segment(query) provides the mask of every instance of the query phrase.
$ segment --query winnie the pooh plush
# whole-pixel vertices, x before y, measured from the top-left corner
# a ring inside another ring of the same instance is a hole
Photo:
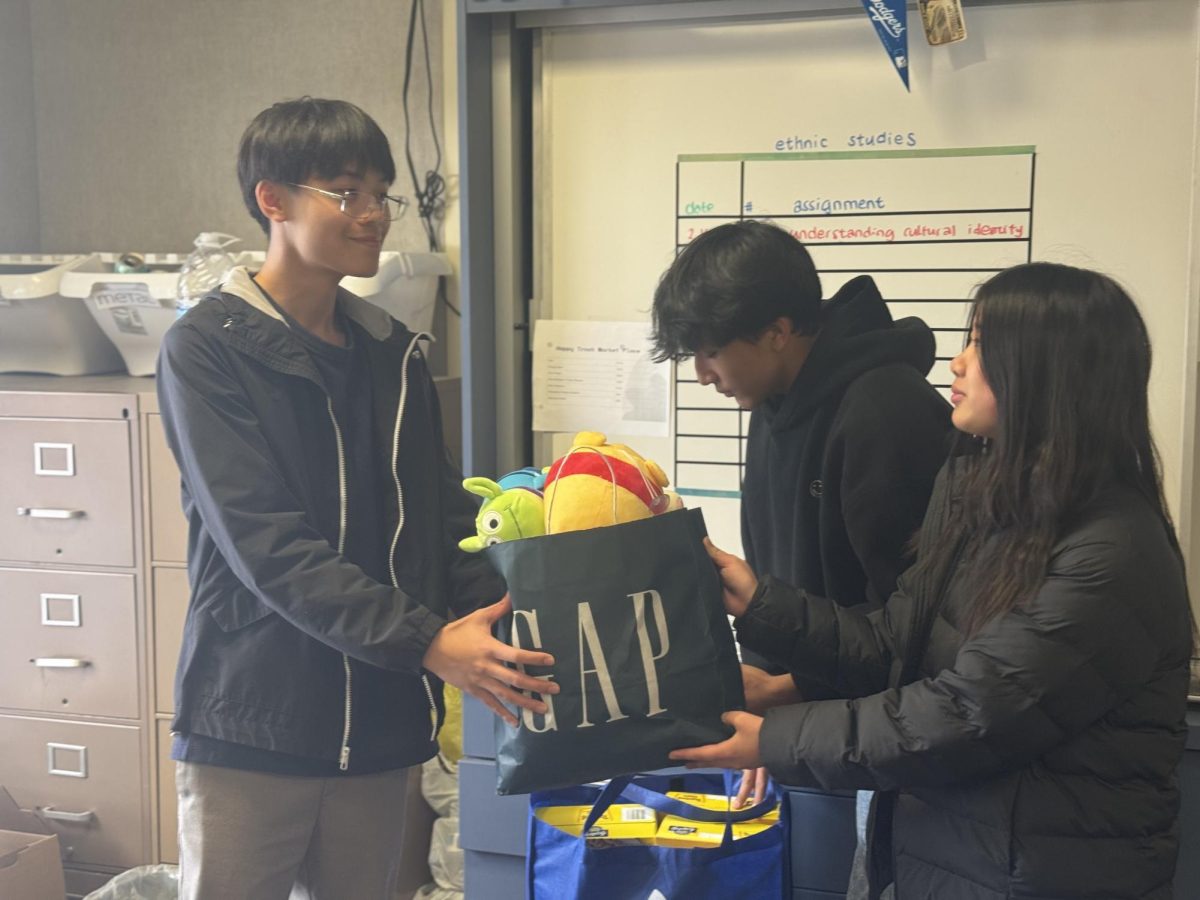
[[[605,435],[597,432],[580,432],[574,439],[571,449],[550,467],[544,488],[545,534],[600,527],[648,518],[674,507],[676,498],[664,491],[670,481],[660,467],[623,444],[608,444]]]

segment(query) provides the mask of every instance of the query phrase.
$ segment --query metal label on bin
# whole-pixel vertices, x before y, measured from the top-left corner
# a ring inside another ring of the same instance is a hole
[[[148,287],[142,283],[99,283],[94,284],[89,298],[97,310],[103,310],[121,307],[127,308],[140,307],[157,309],[161,307],[160,302],[150,294]]]

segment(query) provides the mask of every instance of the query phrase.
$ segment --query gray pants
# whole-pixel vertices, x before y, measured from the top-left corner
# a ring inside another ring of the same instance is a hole
[[[324,778],[286,776],[181,762],[175,764],[179,806],[180,900],[349,900],[390,900],[394,893],[402,838],[408,769],[372,775]]]
[[[856,818],[857,844],[852,866],[846,900],[867,900],[869,894],[867,874],[867,828],[871,803],[875,793],[868,791],[859,791],[857,795]],[[894,885],[888,885],[881,894],[881,900],[894,900]]]

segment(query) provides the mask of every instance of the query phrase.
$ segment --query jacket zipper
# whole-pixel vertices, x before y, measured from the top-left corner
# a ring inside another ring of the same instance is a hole
[[[389,551],[389,570],[393,586],[399,588],[395,562],[395,556],[399,538],[405,523],[405,512],[402,486],[398,472],[398,457],[399,439],[403,414],[406,404],[408,385],[407,370],[408,362],[421,335],[417,334],[411,341],[402,361],[401,386],[394,429],[391,463],[391,468],[397,493],[398,511],[398,520]],[[430,740],[435,740],[438,728],[438,713],[432,689],[427,674],[422,672],[421,679],[431,711],[431,727]]]
[[[343,554],[347,519],[347,497],[345,455],[342,433],[334,412],[331,398],[327,396],[327,408],[334,431],[338,458],[338,478],[340,509],[339,516],[338,553]],[[351,749],[349,743],[352,719],[352,675],[349,657],[344,652],[342,655],[345,681],[344,696],[344,724],[339,759],[339,769],[344,772],[348,769]]]
[[[343,555],[348,514],[345,454],[342,432],[333,409],[332,399],[325,390],[329,417],[334,431],[338,460],[339,514],[338,553]],[[343,652],[344,686],[344,719],[343,732],[339,756],[339,771],[348,771],[351,749],[349,743],[352,721],[352,670],[349,656]],[[227,314],[222,328],[229,329],[234,323],[234,316]],[[426,692],[431,696],[427,683]]]

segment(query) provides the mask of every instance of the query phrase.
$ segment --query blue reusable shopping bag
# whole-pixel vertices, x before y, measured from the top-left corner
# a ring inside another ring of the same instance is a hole
[[[759,833],[734,841],[728,824],[722,846],[696,849],[637,845],[592,847],[582,835],[609,805],[616,802],[639,803],[663,813],[703,821],[732,823],[757,818],[768,812],[781,798],[773,784],[770,796],[756,806],[732,812],[706,810],[665,796],[666,791],[731,794],[732,783],[729,775],[690,773],[681,775],[638,775],[613,779],[606,787],[583,786],[535,792],[531,796],[527,866],[527,900],[722,900],[783,898],[789,895],[787,815],[781,815],[779,823]],[[537,819],[533,812],[540,806],[590,805],[594,806],[579,838]]]

